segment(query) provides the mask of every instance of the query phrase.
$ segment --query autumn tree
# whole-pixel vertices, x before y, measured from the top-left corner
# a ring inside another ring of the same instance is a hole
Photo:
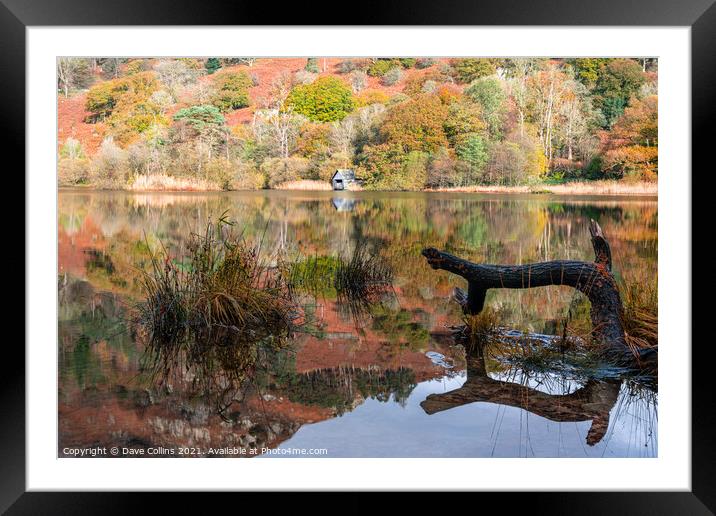
[[[179,110],[173,117],[174,123],[171,133],[171,140],[175,148],[180,168],[187,168],[198,175],[202,175],[204,179],[208,181],[212,180],[212,176],[221,171],[211,164],[222,154],[218,154],[223,150],[224,154],[220,161],[224,163],[228,162],[228,132],[224,118],[219,109],[213,105],[197,105]],[[225,182],[222,178],[221,182]]]
[[[249,105],[249,89],[252,85],[251,79],[247,73],[243,71],[239,72],[233,72],[225,71],[217,75],[215,82],[215,96],[213,104],[218,107],[221,111],[225,111],[243,108]]]
[[[544,155],[550,164],[554,155],[556,127],[559,123],[559,113],[568,76],[554,64],[550,64],[530,77],[529,86],[531,120],[536,126],[539,139]]]
[[[457,102],[453,102],[448,105],[447,114],[443,126],[445,135],[450,145],[456,146],[465,135],[478,134],[485,132],[485,125],[483,121],[483,113],[480,105],[467,99]]]
[[[602,162],[604,171],[609,175],[619,177],[636,174],[641,179],[655,179],[658,172],[658,97],[654,95],[641,100],[634,100],[632,105],[628,107],[613,127]]]
[[[443,127],[448,113],[447,108],[436,95],[423,95],[400,104],[388,111],[384,122],[381,128],[381,135],[384,141],[402,147],[405,152],[416,151],[431,152],[440,147],[447,146],[447,141]]]
[[[462,58],[458,59],[453,59],[451,62],[457,80],[462,83],[470,83],[475,80],[495,74],[498,60],[489,58]]]
[[[420,151],[414,151],[406,153],[402,146],[392,143],[365,146],[358,158],[358,174],[364,182],[364,186],[369,189],[402,190],[420,189],[424,186],[427,178],[428,154]]]
[[[588,88],[593,88],[596,84],[602,72],[602,68],[606,66],[609,60],[604,58],[575,58],[567,61],[574,69],[575,77]]]
[[[350,76],[349,78],[353,92],[354,93],[358,93],[364,89],[367,84],[367,74],[362,70],[357,69],[350,72]]]
[[[287,97],[286,106],[292,108],[295,113],[303,115],[313,121],[322,122],[330,122],[342,119],[355,108],[351,89],[341,80],[335,77],[328,76],[319,78],[311,84],[296,86]]]
[[[613,59],[600,68],[600,72],[593,90],[595,105],[602,111],[604,118],[604,127],[609,128],[624,111],[630,100],[639,90],[646,80],[645,75],[639,63],[632,59]]]

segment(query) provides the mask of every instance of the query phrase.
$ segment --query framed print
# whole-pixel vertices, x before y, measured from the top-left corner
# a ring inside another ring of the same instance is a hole
[[[129,5],[120,12],[95,2],[3,2],[3,63],[8,85],[3,107],[10,141],[26,148],[26,351],[3,381],[6,400],[2,508],[18,514],[65,510],[80,502],[91,511],[133,508],[132,495],[87,496],[80,491],[253,491],[356,490],[529,491],[567,513],[587,504],[598,513],[619,507],[636,513],[709,512],[714,508],[710,395],[706,351],[692,345],[692,157],[704,152],[713,76],[713,8],[709,3],[577,6],[562,1],[545,9],[530,5],[380,6],[359,15],[349,26],[294,16],[295,6],[274,15],[254,5],[208,6],[201,12],[188,3]]]

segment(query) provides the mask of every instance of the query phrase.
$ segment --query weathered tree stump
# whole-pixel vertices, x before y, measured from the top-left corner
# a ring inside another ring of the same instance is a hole
[[[477,314],[483,310],[487,289],[495,288],[524,289],[552,285],[564,285],[572,287],[585,294],[591,303],[591,318],[593,335],[615,361],[632,361],[634,357],[626,343],[622,320],[622,305],[617,284],[611,272],[611,251],[599,225],[592,219],[589,226],[592,244],[595,252],[595,262],[560,260],[521,265],[494,265],[473,263],[433,248],[424,249],[422,253],[432,268],[445,270],[463,277],[468,281],[468,291],[466,297],[463,292],[458,292],[456,297],[463,307],[464,313]]]

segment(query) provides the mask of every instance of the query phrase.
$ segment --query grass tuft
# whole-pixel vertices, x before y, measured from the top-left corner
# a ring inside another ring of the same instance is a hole
[[[480,313],[475,315],[463,314],[463,322],[464,326],[460,329],[460,339],[463,343],[467,351],[470,352],[483,347],[487,344],[493,341],[499,332],[500,315],[496,311],[487,305]]]
[[[632,352],[637,357],[642,350],[658,347],[658,284],[655,278],[644,278],[623,279],[618,283],[623,306],[622,323],[624,328],[626,341]]]
[[[353,314],[357,316],[367,312],[375,305],[381,301],[386,293],[392,289],[394,274],[393,266],[378,252],[371,252],[364,241],[358,241],[350,258],[340,258],[337,263],[334,283],[339,303],[348,307]]]
[[[261,260],[260,250],[232,232],[232,223],[222,216],[216,224],[209,223],[204,234],[191,234],[186,256],[172,258],[165,248],[152,256],[152,269],[141,278],[146,300],[138,305],[139,322],[147,341],[144,366],[153,378],[162,382],[190,378],[192,386],[216,401],[221,410],[229,405],[242,382],[251,375],[262,350],[283,348],[289,335],[296,327],[299,314],[289,282],[285,279],[281,266],[267,266],[268,260]]]

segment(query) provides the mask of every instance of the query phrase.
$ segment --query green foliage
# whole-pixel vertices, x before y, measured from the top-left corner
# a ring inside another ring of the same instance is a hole
[[[398,60],[403,68],[407,69],[412,68],[416,65],[417,59],[415,58],[399,58]]]
[[[320,68],[318,64],[318,59],[316,58],[308,58],[304,70],[311,73],[320,73]]]
[[[602,69],[608,63],[609,59],[599,58],[577,58],[569,60],[569,62],[574,68],[575,77],[579,80],[586,86],[590,88],[594,87],[598,80]]]
[[[496,67],[498,63],[496,59],[476,58],[463,58],[451,60],[451,63],[457,80],[462,83],[469,83],[475,80],[492,75],[496,73]]]
[[[494,137],[499,137],[501,133],[503,118],[507,96],[502,87],[499,80],[495,77],[486,77],[473,82],[465,91],[465,95],[481,106],[482,114],[482,118],[490,133]]]
[[[596,107],[601,108],[605,121],[605,127],[610,128],[628,105],[631,98],[636,95],[642,85],[647,81],[639,63],[631,59],[614,59],[607,62],[606,66],[602,66],[593,90]]]
[[[261,171],[267,179],[267,185],[271,188],[275,187],[283,183],[305,179],[309,169],[309,163],[307,159],[298,157],[291,157],[289,158],[270,158],[265,160],[260,167]]]
[[[86,120],[92,123],[102,120],[106,121],[112,130],[112,134],[120,144],[126,144],[155,125],[163,125],[168,123],[162,114],[162,108],[151,100],[151,95],[158,90],[159,86],[154,72],[143,72],[98,84],[89,91],[86,99],[85,108],[91,113]]]
[[[185,121],[191,126],[201,132],[208,127],[213,126],[219,126],[224,124],[225,120],[219,109],[211,105],[198,105],[179,110],[173,117],[175,121]]]
[[[289,270],[289,280],[292,286],[298,290],[326,299],[335,299],[337,295],[334,283],[340,261],[339,257],[330,255],[324,255],[320,256],[310,256],[293,263]]]
[[[322,122],[329,122],[341,120],[354,109],[355,105],[350,87],[336,77],[322,77],[310,84],[296,86],[287,97],[286,105],[293,109],[295,113],[303,115],[313,121]]]
[[[587,166],[584,171],[584,175],[586,179],[594,180],[603,178],[602,167],[603,169],[603,162],[601,156],[596,156],[591,160]]]
[[[410,349],[418,351],[428,344],[429,334],[424,325],[414,319],[413,313],[405,309],[400,309],[396,311],[390,310],[383,307],[379,307],[374,311],[373,318],[373,329],[379,331],[385,335],[391,343],[406,346]]]
[[[380,77],[384,75],[394,64],[393,60],[389,59],[379,58],[372,61],[367,70],[367,75],[374,77]]]
[[[87,120],[89,122],[94,122],[102,120],[109,116],[112,112],[123,94],[129,90],[129,82],[121,78],[109,81],[100,83],[91,88],[86,97],[85,109],[91,113]]]
[[[464,135],[483,132],[485,128],[483,121],[483,111],[479,104],[469,101],[452,102],[448,107],[447,116],[444,123],[444,132],[450,144],[455,146],[460,138]]]
[[[126,59],[116,58],[100,58],[97,60],[102,70],[104,78],[116,78],[119,76],[120,70],[121,65],[127,61]]]
[[[86,155],[84,150],[80,142],[76,138],[69,137],[65,141],[60,150],[60,158],[77,159],[85,159]]]
[[[205,64],[205,68],[208,74],[212,74],[214,73],[221,68],[221,64],[219,59],[214,57],[210,58],[208,58]]]
[[[222,111],[234,110],[249,106],[249,88],[254,85],[249,75],[244,70],[236,73],[232,72],[223,72],[218,74],[215,82],[216,94],[213,103],[216,106]]]
[[[475,171],[481,171],[487,163],[489,158],[487,145],[482,137],[477,134],[470,134],[463,138],[456,147],[456,152],[459,158],[469,164]]]
[[[358,159],[359,165],[359,177],[363,180],[365,189],[388,190],[414,190],[422,188],[427,180],[427,168],[430,156],[425,152],[413,151],[405,153],[402,147],[394,144],[381,144],[372,146],[366,146]]]

